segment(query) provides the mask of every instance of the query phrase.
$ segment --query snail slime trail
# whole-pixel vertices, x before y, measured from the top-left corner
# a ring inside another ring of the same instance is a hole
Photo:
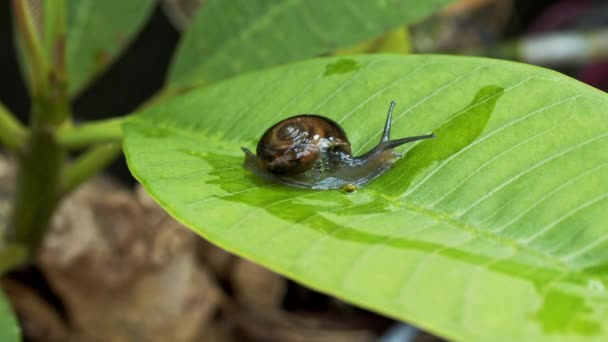
[[[325,190],[330,189],[344,189],[344,191],[351,192],[385,173],[400,156],[394,149],[406,143],[424,139],[433,138],[434,134],[409,137],[391,140],[390,135],[392,115],[396,103],[392,100],[380,142],[371,150],[360,156],[352,156],[350,143],[344,130],[334,120],[315,114],[301,114],[283,120],[270,127],[262,136],[257,145],[256,154],[244,147],[241,148],[245,153],[245,167],[261,178],[281,184],[301,188]]]

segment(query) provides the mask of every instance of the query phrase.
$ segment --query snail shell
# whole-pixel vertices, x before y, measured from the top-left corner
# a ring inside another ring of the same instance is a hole
[[[256,153],[266,170],[276,175],[294,176],[315,167],[328,167],[333,163],[327,158],[340,157],[351,154],[350,143],[343,129],[335,122],[330,119],[316,115],[305,114],[292,117],[279,122],[266,131],[257,145]]]
[[[275,182],[297,187],[317,189],[344,189],[349,192],[368,183],[388,170],[399,155],[393,151],[395,147],[413,141],[435,137],[433,134],[390,140],[390,130],[392,114],[395,104],[394,100],[390,106],[380,143],[364,155],[357,157],[351,156],[351,145],[344,130],[335,121],[322,116],[311,114],[302,114],[285,119],[272,126],[264,133],[257,146],[255,155],[248,148],[242,148],[246,155],[245,162],[246,168],[263,178]]]

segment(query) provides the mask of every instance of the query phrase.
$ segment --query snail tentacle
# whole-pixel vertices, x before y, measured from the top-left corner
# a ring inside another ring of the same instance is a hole
[[[385,124],[383,133],[380,142],[381,143],[385,142],[390,140],[390,133],[392,122],[392,115],[395,105],[396,107],[396,103],[395,101],[391,101],[388,112],[387,117]]]

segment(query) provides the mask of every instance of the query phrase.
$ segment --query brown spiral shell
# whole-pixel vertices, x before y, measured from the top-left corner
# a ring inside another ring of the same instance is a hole
[[[295,175],[303,172],[313,167],[315,163],[329,151],[336,151],[351,155],[350,144],[345,132],[337,123],[330,119],[321,116],[309,114],[304,114],[288,118],[277,123],[266,131],[257,145],[256,154],[267,170],[274,174],[281,175]]]

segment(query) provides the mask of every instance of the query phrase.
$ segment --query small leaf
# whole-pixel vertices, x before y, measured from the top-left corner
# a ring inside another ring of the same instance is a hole
[[[0,288],[0,341],[7,342],[16,342],[21,341],[20,330],[15,316],[2,290]]]
[[[374,38],[397,27],[416,21],[432,13],[452,0],[428,0],[422,1],[400,0],[361,0],[339,1],[311,0],[282,0],[278,1],[252,0],[225,1],[221,0],[207,0],[200,9],[185,35],[177,52],[168,76],[169,86],[182,88],[209,83],[248,71],[311,57],[353,44]]]
[[[473,341],[501,341],[608,340],[608,118],[608,95],[553,71],[516,63],[485,59],[439,56],[375,56],[317,59],[244,75],[185,95],[149,108],[126,124],[124,147],[132,173],[170,214],[210,241],[318,290],[414,324],[451,339]],[[267,128],[283,118],[302,113],[320,113],[340,123],[348,134],[355,156],[363,153],[379,142],[389,101],[397,101],[393,119],[392,138],[436,132],[437,138],[401,147],[404,155],[387,173],[352,194],[336,191],[317,191],[298,189],[262,181],[243,167],[242,145],[252,149]],[[360,66],[340,73],[326,73],[339,64]]]
[[[68,68],[69,91],[72,95],[77,93],[85,87],[97,76],[108,67],[127,46],[146,21],[153,9],[156,1],[152,0],[70,0],[66,2],[68,6],[68,16],[67,49],[66,53]]]

